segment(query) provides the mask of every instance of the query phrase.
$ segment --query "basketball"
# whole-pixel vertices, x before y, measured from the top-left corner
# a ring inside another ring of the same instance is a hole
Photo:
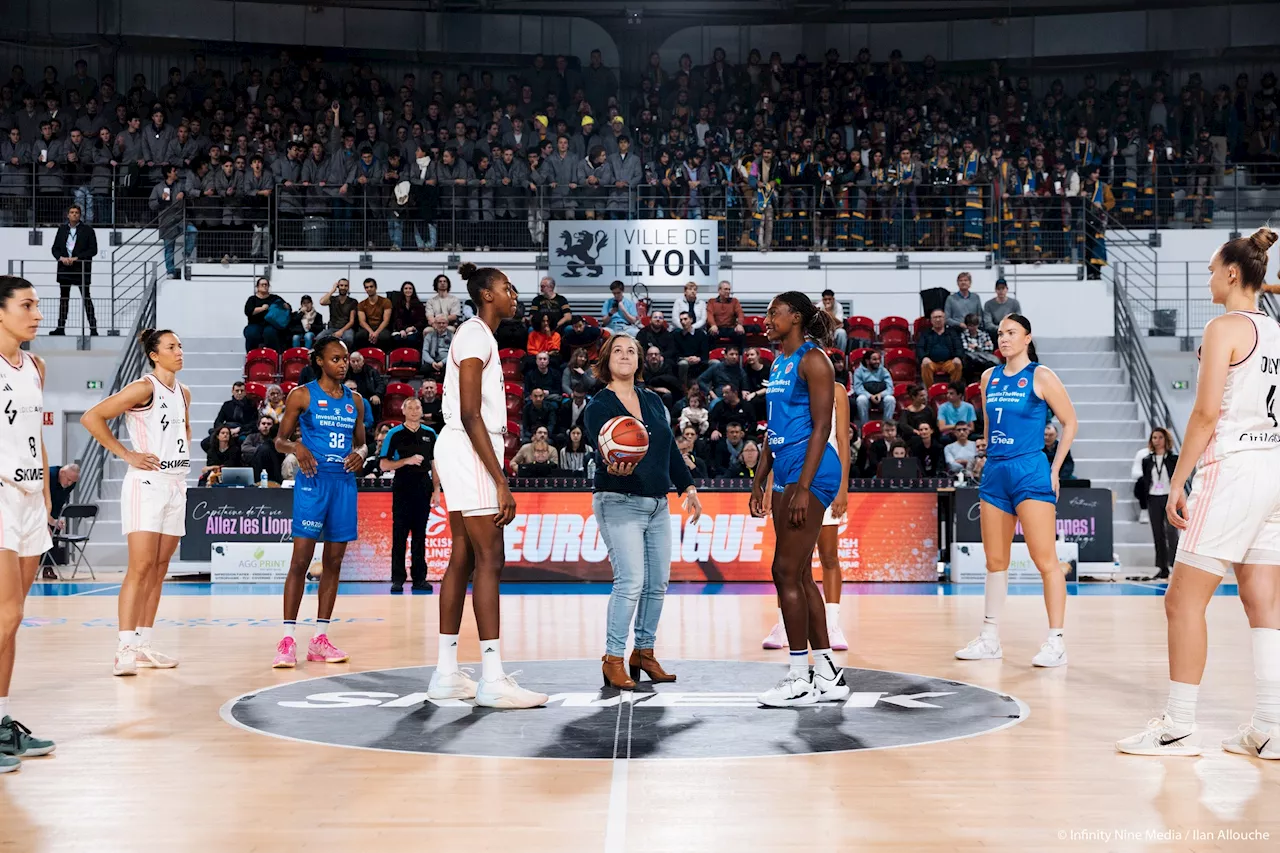
[[[619,416],[611,419],[604,424],[598,437],[598,447],[604,460],[610,464],[637,463],[643,459],[649,447],[649,439],[647,431],[642,423],[630,416]]]

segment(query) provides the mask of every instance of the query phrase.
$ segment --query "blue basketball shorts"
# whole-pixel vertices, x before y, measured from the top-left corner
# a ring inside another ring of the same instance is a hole
[[[838,453],[833,446],[827,444],[810,490],[820,501],[824,507],[829,507],[842,486],[842,471]],[[798,444],[785,449],[773,458],[774,492],[782,493],[788,485],[799,481],[805,458],[806,444]]]
[[[1037,452],[1009,458],[989,458],[983,471],[979,492],[980,499],[1009,514],[1015,514],[1016,507],[1024,500],[1035,500],[1056,504],[1057,499],[1052,488],[1049,461],[1043,452]]]
[[[349,542],[357,539],[357,488],[355,479],[351,474],[309,477],[299,472],[295,480],[292,534],[293,538],[305,538],[327,542]]]

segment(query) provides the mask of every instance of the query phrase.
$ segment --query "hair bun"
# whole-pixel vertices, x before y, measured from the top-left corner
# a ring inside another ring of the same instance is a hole
[[[1258,229],[1251,235],[1249,239],[1257,249],[1263,253],[1267,253],[1280,237],[1276,231],[1264,226]]]
[[[145,348],[147,345],[148,339],[157,331],[153,328],[147,328],[140,330],[137,339],[139,343]]]
[[[458,267],[458,275],[464,280],[469,280],[477,271],[477,267],[475,263],[465,262]]]

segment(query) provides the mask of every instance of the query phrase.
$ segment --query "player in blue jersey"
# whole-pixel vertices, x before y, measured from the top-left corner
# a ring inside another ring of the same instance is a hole
[[[309,566],[318,540],[324,542],[316,632],[308,647],[307,660],[334,663],[346,662],[350,657],[332,645],[327,634],[336,598],[342,562],[348,542],[357,539],[357,491],[354,473],[362,469],[366,457],[364,400],[343,384],[348,368],[348,349],[341,339],[326,333],[316,340],[310,358],[319,378],[290,391],[275,443],[280,454],[295,454],[300,469],[294,487],[293,554],[284,590],[284,614],[285,634],[278,645],[274,668],[293,668],[296,664],[295,628]]]
[[[1059,472],[1078,430],[1074,407],[1060,379],[1050,369],[1038,364],[1029,320],[1020,314],[1009,314],[999,325],[998,342],[1005,364],[985,370],[981,379],[988,458],[980,485],[981,532],[987,568],[984,620],[980,635],[954,656],[963,660],[998,659],[1003,655],[997,627],[1007,592],[1011,545],[1020,522],[1029,554],[1041,573],[1050,635],[1032,661],[1034,666],[1055,667],[1068,663],[1063,633],[1067,585],[1056,554],[1056,502],[1059,489]],[[1052,464],[1044,453],[1044,430],[1050,410],[1061,424],[1060,439]]]
[[[811,557],[823,524],[824,512],[842,490],[842,477],[848,478],[836,449],[830,442],[835,388],[833,367],[825,351],[836,321],[829,314],[816,308],[806,295],[791,290],[772,299],[765,320],[766,335],[779,346],[781,355],[775,358],[767,384],[767,441],[752,486],[750,509],[754,517],[765,517],[765,484],[773,473],[772,515],[776,539],[772,569],[790,649],[790,667],[786,677],[759,697],[761,704],[775,708],[842,700],[850,694],[842,672],[832,660],[823,596],[812,577]],[[815,653],[812,672],[809,665],[809,648]]]

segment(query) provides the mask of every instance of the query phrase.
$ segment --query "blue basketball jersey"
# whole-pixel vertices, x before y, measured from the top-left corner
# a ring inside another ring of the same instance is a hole
[[[767,392],[767,440],[770,450],[775,456],[793,447],[805,447],[814,430],[810,409],[810,395],[808,385],[800,376],[800,364],[805,354],[818,346],[811,341],[806,341],[789,356],[775,357],[766,386]]]
[[[985,414],[989,436],[987,454],[989,459],[1011,458],[1042,452],[1044,447],[1044,431],[1047,420],[1048,404],[1034,392],[1034,375],[1039,363],[1032,362],[1012,376],[1006,376],[1002,365],[992,371],[985,393]]]
[[[317,463],[317,475],[344,475],[343,462],[353,449],[354,430],[357,420],[357,412],[352,391],[344,385],[342,397],[336,398],[332,397],[320,387],[316,380],[306,385],[310,396],[310,403],[299,419],[301,443],[311,452]]]

